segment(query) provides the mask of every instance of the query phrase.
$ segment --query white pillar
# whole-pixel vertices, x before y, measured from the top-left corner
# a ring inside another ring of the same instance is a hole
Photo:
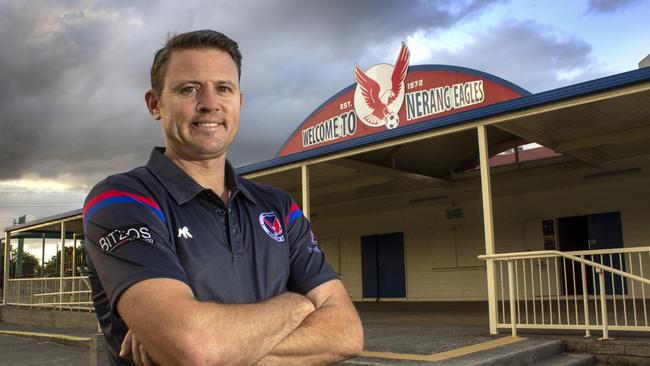
[[[8,284],[9,276],[9,268],[10,260],[9,262],[10,252],[10,239],[11,235],[9,231],[5,233],[4,248],[4,260],[3,283],[3,296],[2,303],[5,304],[7,303]]]
[[[46,235],[44,232],[42,235],[42,249],[41,268],[41,277],[45,277],[44,274],[45,255],[45,244],[46,240],[45,239]]]
[[[78,295],[75,293],[76,289],[76,280],[73,278],[76,277],[76,254],[77,240],[76,233],[73,233],[73,238],[72,259],[72,275],[73,279],[70,281],[72,282],[71,287],[72,294],[71,298],[74,300],[71,301],[76,301],[74,298]]]
[[[495,254],[492,202],[488,144],[486,126],[480,125],[477,129],[478,135],[482,197],[485,244],[485,249],[486,255],[490,255]],[[497,334],[497,305],[496,292],[495,269],[493,260],[488,259],[486,264],[488,297],[489,317],[490,334]]]
[[[72,258],[72,277],[75,277],[76,275],[76,254],[77,240],[76,233],[73,233],[73,239]],[[73,284],[74,286],[74,281]]]
[[[59,296],[59,300],[60,310],[62,309],[63,295],[63,282],[65,263],[65,222],[61,222],[61,248],[60,263],[60,267]]]
[[[309,176],[309,168],[306,164],[301,166],[302,178],[302,211],[305,217],[309,220],[310,218],[310,199]]]

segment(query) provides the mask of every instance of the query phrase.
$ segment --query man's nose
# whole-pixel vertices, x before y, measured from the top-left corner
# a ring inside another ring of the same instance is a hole
[[[205,113],[216,111],[220,110],[220,103],[217,92],[209,88],[201,88],[198,93],[197,98],[197,111]]]

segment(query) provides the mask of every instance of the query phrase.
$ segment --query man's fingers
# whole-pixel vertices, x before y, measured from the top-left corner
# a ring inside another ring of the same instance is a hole
[[[154,366],[154,364],[153,362],[146,351],[143,345],[140,345],[139,348],[142,361],[144,366]]]
[[[119,356],[126,359],[131,358],[134,363],[139,366],[154,366],[156,365],[151,358],[147,353],[143,345],[139,343],[137,337],[129,330],[126,335],[121,345]]]
[[[131,330],[129,330],[126,335],[121,345],[121,350],[120,348],[119,357],[127,359],[131,354],[131,340],[132,334]]]
[[[132,336],[131,349],[131,356],[134,363],[138,366],[143,366],[140,353],[140,345],[135,334]]]

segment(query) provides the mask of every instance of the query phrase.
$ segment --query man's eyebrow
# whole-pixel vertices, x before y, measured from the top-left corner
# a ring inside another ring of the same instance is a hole
[[[201,84],[201,82],[197,80],[178,80],[171,84],[175,86],[173,87],[178,87],[184,84]]]
[[[175,86],[179,86],[183,84],[196,84],[201,85],[205,83],[203,81],[195,80],[179,80],[174,83]],[[222,85],[237,86],[235,85],[237,84],[232,81],[228,80],[220,80],[215,82],[216,85]]]
[[[223,85],[236,86],[236,85],[233,81],[227,80],[222,80],[215,83],[218,85]]]

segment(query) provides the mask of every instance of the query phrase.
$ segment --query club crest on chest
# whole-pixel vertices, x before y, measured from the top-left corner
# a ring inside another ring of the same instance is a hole
[[[259,214],[259,221],[262,228],[271,238],[279,242],[284,242],[284,233],[280,221],[277,216],[274,212],[268,212]]]

